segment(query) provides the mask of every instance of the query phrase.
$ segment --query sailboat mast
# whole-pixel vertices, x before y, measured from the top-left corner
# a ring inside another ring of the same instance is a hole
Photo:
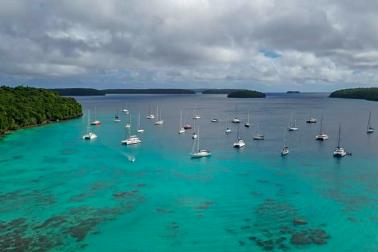
[[[323,114],[321,117],[320,129],[320,133],[324,132],[323,131]]]
[[[340,141],[341,129],[341,125],[339,125],[338,139],[338,143],[337,148],[340,148]]]
[[[90,129],[89,131],[90,125],[90,110],[88,110],[87,126],[87,133],[89,133]]]
[[[367,129],[368,131],[371,127],[371,112],[369,112],[369,117],[368,122]]]
[[[198,134],[197,141],[197,151],[198,153],[200,149],[199,144],[200,137],[199,136],[199,128],[198,126],[197,136]]]
[[[138,115],[138,129],[142,128],[141,127],[141,121],[140,112]]]
[[[180,130],[182,127],[182,110],[180,110]]]

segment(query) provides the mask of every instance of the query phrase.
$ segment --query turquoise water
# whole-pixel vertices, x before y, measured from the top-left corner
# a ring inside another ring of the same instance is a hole
[[[241,99],[228,99],[220,95],[171,96],[147,95],[92,97],[77,98],[85,108],[95,109],[103,125],[93,128],[99,138],[91,142],[81,140],[86,128],[86,117],[79,119],[15,132],[0,140],[0,249],[68,251],[282,251],[378,251],[378,148],[377,133],[367,137],[365,133],[368,111],[373,112],[373,124],[378,125],[378,104],[373,102],[329,99],[321,94],[307,95],[274,95],[264,99],[247,100]],[[201,146],[212,151],[213,157],[194,161],[189,158],[192,142],[190,134],[177,135],[180,108],[184,113],[184,122],[189,121],[195,108],[200,115]],[[142,125],[145,130],[140,146],[120,146],[124,134],[125,116],[122,123],[113,122],[114,113],[127,105],[132,114],[134,123],[138,112],[142,113]],[[233,124],[233,134],[225,136],[226,119],[231,119],[236,113],[244,120],[248,111],[251,111],[252,129],[240,128],[240,132],[248,147],[239,151],[232,148],[236,130]],[[320,124],[308,125],[304,123],[310,112],[316,116],[325,115],[324,127],[330,136],[330,141],[320,143],[313,141]],[[342,145],[354,155],[338,161],[330,155],[336,143],[338,123],[342,123]],[[165,124],[158,128],[144,117],[150,105],[159,104]],[[297,120],[300,131],[288,134],[285,129],[292,113]],[[292,152],[285,159],[280,156],[284,135]],[[259,142],[251,141],[257,127],[264,132],[266,140]],[[219,117],[220,123],[210,123],[211,117]],[[135,162],[128,162],[128,156],[135,156]]]

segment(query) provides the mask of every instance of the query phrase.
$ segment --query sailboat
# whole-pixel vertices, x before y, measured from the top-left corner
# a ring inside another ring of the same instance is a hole
[[[231,130],[229,126],[229,121],[227,118],[226,123],[226,128],[225,133],[226,135],[231,133]]]
[[[102,123],[100,121],[96,119],[97,114],[96,113],[96,106],[95,108],[95,117],[94,115],[95,119],[95,120],[90,123],[90,125],[98,126]]]
[[[137,132],[140,133],[144,133],[144,129],[142,128],[141,127],[141,116],[139,112],[138,117],[138,128]]]
[[[193,123],[193,127],[194,125],[193,131],[194,131],[192,135],[192,139],[196,139],[198,136],[196,132],[196,121],[194,118]]]
[[[296,126],[296,121],[297,120],[293,119],[293,113],[291,116],[291,119],[288,126],[288,131],[297,131],[298,129],[297,124]]]
[[[194,110],[193,113],[193,119],[196,120],[201,118],[199,114],[198,115],[196,110]]]
[[[219,121],[217,118],[214,118],[210,120],[212,121],[210,122],[215,123]]]
[[[233,144],[233,147],[236,148],[241,148],[245,146],[246,145],[244,141],[245,140],[242,140],[239,136],[239,125],[238,127],[236,140]]]
[[[127,109],[127,105],[122,111],[126,114],[129,114],[129,110]]]
[[[374,133],[375,129],[371,126],[371,112],[369,112],[369,117],[367,127],[367,134],[371,134]]]
[[[131,128],[131,113],[128,113],[128,121],[125,125],[125,128]]]
[[[265,138],[263,134],[259,132],[258,128],[259,130],[259,126],[258,124],[257,131],[254,136],[253,134],[253,140],[258,140],[256,141],[262,140],[266,139]]]
[[[156,120],[157,119],[154,124],[155,125],[159,126],[164,124],[164,120],[161,119],[161,111],[159,115],[159,110],[158,105],[156,111],[157,116]]]
[[[155,119],[155,115],[152,113],[151,112],[151,105],[149,105],[149,112],[147,116],[145,117],[148,119]]]
[[[185,129],[182,125],[182,110],[180,110],[180,120],[179,129],[178,133],[180,134],[184,134],[185,133]]]
[[[315,139],[319,141],[323,141],[328,140],[329,137],[328,136],[323,130],[323,115],[321,118],[320,125],[320,129],[319,134],[315,136]]]
[[[126,145],[132,145],[141,143],[141,141],[138,136],[134,135],[131,135],[130,132],[130,128],[128,128],[126,132],[128,132],[128,137],[121,141],[121,144]]]
[[[286,142],[286,134],[284,133],[285,134],[284,137],[284,145],[281,151],[281,156],[287,156],[289,153],[289,148]]]
[[[306,123],[311,124],[317,123],[317,119],[310,114],[309,118],[306,120]]]
[[[121,120],[118,114],[118,112],[116,112],[114,118],[114,122],[120,122]]]
[[[207,157],[211,156],[211,152],[209,150],[201,149],[200,148],[200,143],[199,130],[199,126],[198,129],[197,135],[198,135],[197,139],[193,141],[193,145],[192,149],[191,158],[198,158]],[[196,148],[196,150],[194,150],[195,143],[197,143]]]
[[[343,149],[340,145],[341,137],[341,125],[339,125],[338,138],[338,142],[337,146],[334,151],[333,154],[334,157],[338,157],[339,158],[343,157],[347,155],[347,153],[344,148]]]
[[[84,137],[81,137],[85,140],[92,140],[97,138],[97,135],[94,133],[90,131],[90,112],[88,109],[88,115],[87,130],[86,134],[82,136]]]
[[[250,114],[248,111],[247,122],[243,125],[248,128],[250,127]]]
[[[237,115],[237,106],[235,106],[235,116],[232,120],[232,123],[240,123],[240,120]]]

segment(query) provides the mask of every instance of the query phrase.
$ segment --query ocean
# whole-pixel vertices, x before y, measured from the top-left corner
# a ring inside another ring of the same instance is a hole
[[[0,140],[0,250],[49,251],[311,251],[378,251],[378,132],[367,136],[366,129],[369,112],[372,112],[372,125],[378,127],[378,103],[360,100],[332,99],[322,94],[273,94],[264,99],[229,99],[222,95],[112,95],[93,97],[75,97],[83,106],[85,114],[82,118],[13,132]],[[200,129],[200,146],[213,152],[210,158],[190,159],[192,144],[191,132],[178,135],[180,111],[183,110],[183,122],[193,124],[194,109],[201,117],[196,124]],[[125,136],[126,115],[121,110],[126,107],[131,112],[132,126],[131,131],[135,133],[139,112],[144,133],[140,135],[142,143],[133,147],[119,144]],[[99,138],[85,142],[81,136],[86,132],[88,111],[102,122],[101,126],[90,126]],[[332,153],[337,143],[339,125],[341,125],[341,145],[353,155],[340,159],[333,158]],[[231,147],[237,136],[237,125],[227,122],[236,116],[241,120],[239,135],[246,141],[246,147],[238,150]],[[158,105],[165,125],[156,126],[146,117],[150,109],[153,113]],[[329,140],[322,142],[315,141],[315,136],[319,131],[321,117]],[[289,120],[296,120],[299,131],[287,132]],[[257,132],[265,134],[265,141],[253,141],[252,136]],[[291,151],[285,158],[279,154],[285,142]],[[311,114],[319,120],[317,124],[305,124]],[[252,127],[247,128],[243,126],[249,112]],[[119,114],[122,121],[117,123],[113,121],[115,113]],[[232,128],[232,134],[225,135],[227,124]],[[219,118],[219,123],[210,123],[211,118]],[[130,163],[130,157],[136,160]]]

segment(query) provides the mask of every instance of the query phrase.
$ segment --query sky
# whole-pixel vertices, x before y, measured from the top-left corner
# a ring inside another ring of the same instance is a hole
[[[83,0],[67,1],[45,0],[0,0],[0,84],[13,86],[20,84],[43,87],[147,88],[244,88],[268,91],[298,90],[303,91],[329,91],[340,88],[378,86],[378,0],[341,0],[337,1],[283,0],[108,0]]]

